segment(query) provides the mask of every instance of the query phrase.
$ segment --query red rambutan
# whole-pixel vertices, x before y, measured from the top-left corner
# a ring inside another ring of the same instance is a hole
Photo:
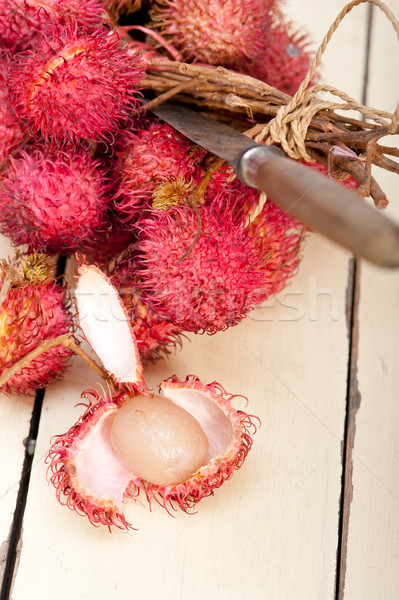
[[[161,34],[166,40],[171,42],[187,61],[202,62],[215,65],[221,65],[251,75],[289,94],[294,94],[306,74],[311,64],[311,58],[307,51],[308,41],[306,34],[298,31],[294,31],[291,24],[283,21],[279,9],[279,3],[266,0],[226,0],[198,0],[188,3],[181,0],[156,0],[153,8],[150,13],[152,18],[151,27],[159,29]]]
[[[78,422],[63,435],[55,437],[47,457],[50,479],[57,491],[57,499],[81,515],[86,515],[93,525],[115,526],[122,529],[131,527],[123,513],[123,503],[126,498],[134,498],[142,492],[150,504],[154,499],[169,512],[178,508],[187,512],[203,498],[210,496],[242,466],[252,446],[252,435],[256,432],[258,419],[232,407],[231,402],[235,396],[226,392],[218,383],[203,384],[194,376],[180,381],[174,376],[160,384],[161,396],[147,396],[122,393],[103,399],[94,391],[88,390],[83,396],[88,403],[87,409]]]
[[[108,201],[106,196],[107,184],[99,161],[92,160],[86,151],[77,151],[67,154],[59,151],[57,155],[46,154],[40,146],[28,152],[22,151],[15,157],[10,158],[9,164],[0,183],[0,230],[11,239],[14,245],[27,244],[30,251],[68,254],[76,250],[92,247],[108,229],[107,215]]]
[[[73,328],[72,316],[68,311],[65,290],[51,275],[53,266],[46,256],[38,254],[21,256],[18,263],[11,265],[5,261],[0,262],[0,296],[2,300],[0,307],[0,376],[30,352],[38,347],[41,342],[52,339],[69,332]],[[0,389],[7,393],[30,395],[38,388],[43,387],[59,378],[66,369],[71,352],[63,346],[56,346],[43,353],[14,375]],[[10,269],[14,269],[9,288],[7,281]]]
[[[25,137],[18,121],[5,104],[5,99],[7,95],[7,88],[6,83],[9,61],[3,57],[0,56],[0,167],[2,165],[10,153],[16,149]]]
[[[80,25],[93,30],[102,25],[107,16],[101,0],[85,0],[83,8],[81,0],[0,0],[0,44],[7,48],[21,51],[29,48],[34,39],[49,22],[56,22],[66,18],[72,18]]]
[[[16,56],[10,66],[8,83],[9,87],[8,103],[10,107],[20,119],[26,120],[32,134],[39,132],[45,139],[53,138],[60,143],[67,141],[113,139],[113,133],[119,129],[121,120],[128,120],[130,112],[137,104],[136,91],[143,74],[143,65],[139,56],[132,56],[124,46],[116,32],[110,32],[106,26],[90,34],[84,33],[71,21],[64,25],[50,26],[37,41],[33,49]]]
[[[276,10],[277,0],[196,0],[189,2],[182,0],[156,0],[150,12],[151,20],[150,27],[159,29],[162,36],[178,49],[186,60],[221,65],[241,70],[243,63],[256,60],[263,52],[265,41],[272,17],[272,11]]]
[[[311,65],[313,58],[307,49],[310,43],[307,34],[302,31],[294,29],[292,24],[280,21],[270,28],[267,39],[267,43],[264,47],[261,56],[251,64],[246,65],[242,70],[254,77],[290,95],[294,94],[305,77]]]
[[[244,228],[243,221],[239,222],[230,207],[218,212],[206,205],[197,209],[186,207],[175,207],[165,211],[153,211],[138,224],[141,240],[138,246],[139,277],[144,299],[157,313],[188,331],[213,333],[236,324],[262,299],[263,273],[263,257]]]
[[[204,151],[193,146],[192,142],[180,134],[170,126],[157,120],[148,122],[144,121],[134,133],[127,132],[123,134],[113,170],[119,185],[115,194],[115,203],[114,207],[119,219],[128,225],[135,222],[143,209],[152,207],[154,191],[159,184],[177,180],[181,181],[182,194],[186,195],[192,183],[197,181],[196,171],[200,157],[204,155]]]

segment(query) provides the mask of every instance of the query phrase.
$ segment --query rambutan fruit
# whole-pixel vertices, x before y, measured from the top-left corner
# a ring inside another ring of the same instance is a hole
[[[9,154],[18,148],[24,137],[24,134],[17,119],[15,117],[5,104],[5,99],[7,95],[7,88],[6,83],[9,61],[0,55],[0,168],[3,164]]]
[[[41,146],[37,147],[28,152],[22,151],[15,157],[11,157],[0,186],[0,230],[11,239],[14,245],[27,244],[30,251],[69,254],[77,250],[92,247],[108,229],[107,215],[108,201],[106,196],[107,184],[100,162],[92,159],[86,151],[77,150],[71,153],[47,154]]]
[[[245,234],[251,239],[255,255],[261,257],[262,282],[259,289],[259,303],[278,293],[284,288],[290,278],[294,276],[298,269],[301,258],[300,252],[305,238],[306,228],[295,219],[283,211],[262,193],[258,190],[246,186],[233,174],[231,168],[217,172],[209,184],[205,196],[206,203],[218,212],[222,211],[226,206],[230,206],[238,223],[243,221]]]
[[[156,0],[153,4],[150,14],[151,20],[150,27],[157,29],[166,40],[171,42],[182,55],[186,61],[193,61],[220,65],[237,69],[241,71],[242,65],[259,58],[263,53],[269,28],[278,3],[274,0],[196,0],[189,2],[183,0]]]
[[[6,47],[19,51],[30,48],[34,39],[49,22],[56,23],[65,18],[73,18],[78,24],[92,30],[101,26],[107,18],[106,10],[100,0],[85,0],[83,8],[80,0],[0,0],[0,43]]]
[[[313,57],[307,50],[310,43],[307,33],[295,28],[290,22],[278,21],[269,29],[267,40],[261,56],[256,60],[248,64],[242,69],[250,75],[290,95],[294,94],[305,77],[311,65]],[[314,76],[311,84],[316,80]]]
[[[0,262],[0,296],[2,300],[0,304],[0,376],[42,343],[72,331],[73,322],[64,288],[52,276],[53,265],[44,254],[20,255],[18,262],[10,264],[5,261]],[[34,359],[15,374],[1,388],[2,392],[13,394],[32,395],[35,389],[44,387],[61,377],[67,367],[71,351],[62,346],[55,346]]]
[[[231,206],[217,212],[212,206],[201,206],[198,210],[187,206],[172,208],[166,211],[151,211],[138,225],[140,241],[137,248],[139,255],[137,273],[145,302],[161,316],[188,331],[213,333],[236,324],[260,301],[263,282],[263,255],[259,253],[244,228],[244,219],[238,220]]]
[[[309,43],[306,33],[294,30],[292,24],[284,21],[279,10],[279,3],[265,0],[226,0],[198,0],[188,3],[181,0],[156,0],[150,13],[152,20],[150,27],[158,29],[163,37],[174,45],[186,61],[202,62],[214,65],[219,65],[251,75],[288,94],[294,94],[307,72],[311,63],[311,57],[307,50]]]
[[[92,524],[130,528],[123,513],[123,501],[128,497],[136,497],[142,492],[150,503],[154,499],[168,511],[177,508],[187,511],[205,497],[209,496],[241,467],[252,445],[251,435],[256,429],[254,419],[231,406],[232,397],[218,383],[204,384],[191,376],[180,382],[175,376],[160,384],[161,397],[145,392],[137,393],[137,385],[143,385],[142,372],[137,369],[137,355],[134,338],[117,315],[123,309],[107,279],[96,269],[84,266],[77,284],[77,301],[79,313],[86,315],[81,325],[87,339],[102,361],[106,369],[115,372],[119,382],[118,391],[102,399],[92,389],[83,395],[88,403],[86,411],[68,432],[54,439],[48,455],[50,480],[56,488],[58,500],[81,515],[86,515]],[[102,332],[96,312],[101,296],[107,307],[108,317]],[[123,366],[114,361],[116,351],[126,359]],[[129,388],[121,386],[123,371]]]
[[[141,211],[152,206],[154,190],[161,184],[179,180],[181,184],[181,196],[186,197],[190,189],[199,179],[197,172],[199,163],[205,152],[167,124],[157,120],[145,121],[133,132],[124,133],[119,143],[119,149],[116,153],[117,157],[113,169],[115,173],[118,185],[115,195],[114,209],[120,220],[128,226],[135,222],[140,215]]]
[[[16,56],[10,66],[8,82],[9,87],[8,104],[20,120],[26,121],[32,134],[39,133],[43,138],[55,140],[60,144],[82,140],[96,141],[104,139],[112,142],[114,133],[120,128],[122,120],[129,119],[130,111],[137,106],[137,89],[143,74],[143,66],[139,55],[132,56],[124,46],[117,32],[111,32],[105,26],[90,34],[83,32],[73,21],[62,25],[54,25],[47,27],[32,49]]]

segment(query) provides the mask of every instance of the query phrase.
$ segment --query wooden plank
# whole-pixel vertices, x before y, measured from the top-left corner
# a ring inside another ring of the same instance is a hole
[[[348,255],[315,235],[308,242],[300,272],[289,288],[276,301],[256,310],[239,326],[214,336],[191,336],[183,350],[165,361],[145,369],[151,386],[175,372],[181,377],[194,372],[205,382],[217,380],[230,392],[246,395],[249,399],[248,411],[261,417],[263,425],[254,439],[254,447],[243,469],[209,499],[202,501],[195,516],[177,513],[174,520],[155,505],[151,513],[145,504],[131,504],[125,512],[139,530],[128,533],[94,529],[87,521],[57,504],[53,489],[45,483],[45,465],[39,460],[32,475],[24,524],[22,553],[12,595],[13,600],[38,599],[55,596],[60,600],[87,598],[105,599],[145,594],[171,600],[177,598],[196,600],[205,597],[236,600],[246,597],[275,600],[334,598],[341,468],[341,443],[344,424],[348,343],[346,316],[346,291],[348,275]],[[81,390],[96,384],[97,378],[76,360],[66,382],[56,384],[47,390],[41,420],[37,450],[38,457],[45,455],[51,435],[64,432],[78,417],[82,408],[75,408]],[[319,41],[337,12],[312,0],[308,24]],[[345,41],[347,54],[358,52],[359,32],[365,30],[365,10],[359,9],[358,18],[348,26],[350,33]],[[329,77],[335,74],[334,84],[343,87],[341,65],[335,64],[333,49],[327,62]],[[344,81],[346,91],[358,97],[361,87],[361,71]],[[292,15],[299,14],[291,1],[288,6]],[[343,59],[345,53],[341,47],[337,49]]]
[[[358,312],[358,355],[357,388],[353,392],[358,394],[359,407],[355,417],[355,433],[352,460],[353,477],[352,488],[353,497],[350,508],[345,585],[340,597],[350,599],[399,598],[399,552],[398,548],[399,528],[399,444],[399,377],[396,360],[399,355],[399,331],[397,325],[399,306],[399,281],[397,271],[388,272],[363,263],[360,274],[360,296]],[[399,66],[397,37],[383,14],[375,10],[372,37],[368,98],[370,105],[393,111],[399,98],[399,84],[397,74]],[[386,212],[399,222],[399,207],[397,199],[397,176],[375,169],[375,176],[387,194],[391,203]],[[399,1],[392,0],[386,3],[399,17]],[[389,138],[385,138],[382,144],[389,144]],[[391,142],[397,142],[397,136]]]
[[[8,549],[11,529],[16,504],[25,452],[24,440],[28,437],[30,420],[32,411],[33,401],[22,397],[9,397],[0,393],[0,453],[1,459],[0,496],[0,588],[3,576]],[[0,235],[0,257],[7,258],[13,255],[13,250],[5,237]]]

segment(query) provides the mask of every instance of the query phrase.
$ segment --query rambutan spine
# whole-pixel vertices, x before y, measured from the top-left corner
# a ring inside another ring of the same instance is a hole
[[[32,49],[15,57],[10,67],[8,82],[9,87],[8,104],[19,119],[26,122],[32,135],[38,134],[47,140],[60,144],[75,143],[80,140],[93,141],[107,140],[112,142],[115,132],[121,128],[123,121],[129,120],[131,110],[138,106],[138,89],[143,73],[143,63],[138,55],[132,56],[121,41],[117,32],[112,32],[105,26],[92,33],[79,29],[74,22],[68,20],[65,24],[57,25],[52,24],[45,28]]]

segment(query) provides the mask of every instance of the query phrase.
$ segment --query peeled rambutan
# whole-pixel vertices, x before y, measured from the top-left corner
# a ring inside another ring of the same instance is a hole
[[[103,399],[92,389],[83,394],[87,402],[87,409],[74,426],[65,434],[55,438],[48,454],[50,480],[56,488],[58,500],[81,515],[86,515],[92,524],[131,528],[123,513],[123,501],[143,493],[149,502],[154,499],[168,511],[177,508],[187,511],[203,498],[211,495],[241,467],[252,445],[251,434],[257,430],[254,418],[232,407],[232,397],[217,382],[205,385],[192,375],[181,382],[175,376],[161,383],[159,396],[150,394],[146,388],[142,372],[138,364],[136,343],[129,325],[122,318],[124,310],[108,279],[95,268],[83,265],[80,270],[76,293],[78,313],[83,316],[81,326],[86,338],[101,359],[105,368],[113,373],[118,385],[116,390]],[[102,301],[101,328],[98,310],[101,297]],[[122,357],[122,361],[115,360],[117,353]]]
[[[174,377],[160,384],[161,396],[136,396],[132,393],[122,393],[102,400],[96,392],[88,391],[83,395],[87,402],[87,410],[73,427],[64,435],[55,437],[48,456],[50,480],[56,488],[58,500],[81,515],[85,514],[93,525],[115,526],[122,529],[131,527],[123,513],[123,503],[126,498],[134,498],[143,492],[149,502],[155,500],[168,511],[178,508],[187,511],[205,497],[210,496],[241,467],[252,445],[251,434],[257,429],[254,420],[247,414],[231,407],[231,396],[217,383],[203,384],[196,378],[191,377],[182,382]]]
[[[35,254],[21,256],[18,262],[10,264],[5,261],[0,262],[0,293],[2,300],[0,307],[0,376],[4,373],[44,341],[53,339],[71,331],[73,327],[72,316],[69,311],[65,290],[51,275],[53,266],[46,255]],[[57,346],[48,350],[33,360],[14,375],[1,387],[1,392],[17,394],[31,395],[35,389],[43,387],[56,380],[62,375],[67,367],[71,351],[62,346]]]
[[[8,165],[0,184],[0,230],[11,239],[14,245],[27,244],[30,251],[69,254],[77,250],[93,247],[108,228],[107,216],[108,200],[106,194],[108,184],[99,161],[93,160],[86,151],[47,153],[40,146],[28,151],[22,151],[15,157],[11,157]]]
[[[244,228],[244,218],[238,221],[231,206],[217,211],[211,206],[203,206],[198,209],[187,207],[173,207],[166,211],[152,211],[139,223],[140,241],[138,248],[138,275],[144,299],[157,313],[188,331],[213,333],[238,323],[261,299],[261,290],[263,283],[263,257]]]
[[[256,60],[263,52],[270,24],[278,3],[274,0],[196,0],[190,3],[183,0],[156,0],[153,4],[150,14],[151,20],[150,27],[158,29],[163,37],[172,43],[187,61],[193,61],[221,65],[242,70],[243,63]]]
[[[73,18],[80,26],[84,26],[92,30],[102,25],[107,16],[103,5],[100,0],[85,0],[83,8],[81,0],[24,0],[0,0],[0,43],[5,47],[20,51],[27,49],[31,46],[34,39],[49,22],[57,22],[66,18]]]
[[[142,210],[152,206],[154,190],[161,184],[179,179],[182,183],[182,194],[187,196],[188,191],[198,180],[197,170],[199,161],[205,152],[193,145],[191,141],[184,137],[171,127],[157,120],[145,121],[133,132],[124,133],[119,143],[116,160],[113,168],[118,184],[115,194],[114,209],[120,220],[128,226],[136,221]]]
[[[85,33],[72,21],[64,25],[53,25],[46,28],[31,50],[16,56],[10,66],[8,82],[9,88],[8,102],[10,107],[20,119],[26,121],[32,134],[38,133],[46,139],[52,138],[60,143],[75,142],[81,139],[95,141],[102,139],[113,140],[113,135],[120,127],[121,121],[129,118],[130,111],[137,106],[137,89],[143,74],[143,66],[139,55],[132,56],[124,46],[117,32],[110,32],[106,26],[90,34]]]

